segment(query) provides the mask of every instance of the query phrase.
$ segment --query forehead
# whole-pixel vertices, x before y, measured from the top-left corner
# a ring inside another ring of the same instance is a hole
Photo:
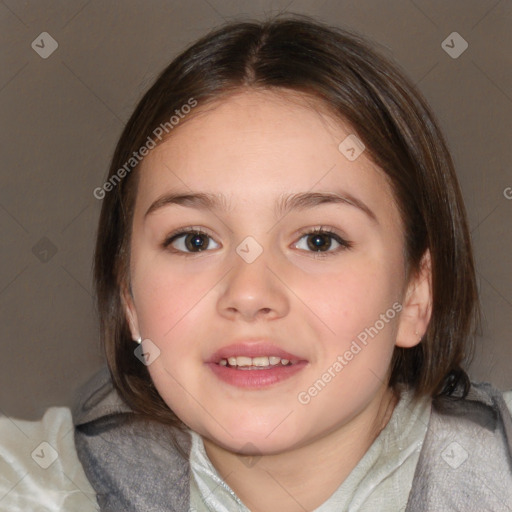
[[[139,194],[143,202],[153,199],[166,190],[218,192],[236,201],[241,195],[245,202],[269,201],[286,192],[324,191],[342,188],[365,201],[385,205],[393,201],[391,189],[383,172],[375,166],[364,150],[357,159],[350,161],[340,150],[340,143],[355,134],[349,125],[331,115],[320,101],[299,93],[267,91],[245,91],[204,106],[197,106],[192,117],[172,132],[168,139],[155,148],[143,161],[140,168]]]
[[[274,162],[283,162],[295,155],[313,157],[320,163],[332,159],[326,151],[326,146],[337,149],[339,138],[350,133],[350,129],[327,112],[325,106],[317,99],[292,91],[258,91],[246,90],[195,108],[190,115],[190,119],[185,118],[182,125],[177,125],[164,142],[158,145],[143,161],[142,167],[146,168],[172,158],[175,162],[190,163],[222,160],[236,163],[240,169],[247,168],[256,157],[272,158]],[[261,169],[262,161],[257,163]]]

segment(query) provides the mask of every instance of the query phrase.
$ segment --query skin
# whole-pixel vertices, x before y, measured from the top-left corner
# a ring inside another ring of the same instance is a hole
[[[421,272],[406,282],[403,227],[391,190],[383,172],[371,162],[365,150],[355,161],[349,161],[337,147],[353,130],[298,93],[247,90],[212,104],[174,130],[171,137],[151,152],[142,163],[134,214],[131,250],[131,294],[124,290],[122,296],[133,336],[151,340],[160,350],[160,356],[147,368],[161,396],[182,421],[203,437],[207,454],[220,475],[252,511],[277,510],[292,512],[314,509],[327,500],[355,466],[387,422],[398,399],[386,384],[394,346],[413,347],[427,328],[431,312],[431,284],[428,252]],[[307,367],[291,378],[264,390],[239,389],[220,381],[203,363],[213,352],[239,338],[262,337],[308,361]],[[396,301],[404,308],[306,405],[298,402],[298,393],[311,387],[363,331],[377,321]],[[360,209],[346,204],[324,204],[274,217],[274,205],[282,194],[309,192],[346,192],[363,202],[375,214],[376,222]],[[144,216],[151,204],[167,192],[193,192],[225,193],[230,203],[227,211],[168,205]],[[191,226],[208,232],[204,251],[187,254],[184,236],[165,249],[161,245],[172,231]],[[354,245],[343,249],[330,237],[320,239],[330,250],[319,254],[307,246],[314,236],[301,234],[299,230],[327,226]],[[254,262],[246,263],[235,250],[246,236],[252,236],[264,250]]]

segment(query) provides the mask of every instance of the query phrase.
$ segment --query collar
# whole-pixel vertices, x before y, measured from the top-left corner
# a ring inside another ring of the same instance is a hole
[[[77,391],[72,409],[73,421],[76,426],[80,426],[106,416],[122,413],[133,413],[133,410],[122,400],[113,386],[110,373],[105,365],[94,375]]]

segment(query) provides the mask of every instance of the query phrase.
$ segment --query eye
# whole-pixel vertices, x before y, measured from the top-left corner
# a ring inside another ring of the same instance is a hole
[[[182,229],[178,232],[172,233],[162,244],[165,249],[172,245],[174,252],[192,253],[196,253],[210,249],[211,243],[215,244],[215,248],[221,247],[205,232],[200,229]]]
[[[353,244],[350,242],[345,240],[331,230],[322,227],[300,233],[303,235],[300,239],[301,240],[305,239],[305,243],[300,241],[295,246],[296,248],[310,252],[321,253],[337,253],[340,251],[351,248]],[[322,256],[326,256],[328,254],[322,254]]]

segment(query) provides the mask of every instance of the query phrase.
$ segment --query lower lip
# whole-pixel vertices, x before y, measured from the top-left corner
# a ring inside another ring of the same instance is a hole
[[[255,369],[253,370],[239,370],[214,363],[206,363],[218,378],[229,384],[237,387],[257,389],[268,387],[283,381],[291,377],[299,372],[307,365],[307,361],[302,361],[289,366],[277,366],[274,368],[262,370]]]

